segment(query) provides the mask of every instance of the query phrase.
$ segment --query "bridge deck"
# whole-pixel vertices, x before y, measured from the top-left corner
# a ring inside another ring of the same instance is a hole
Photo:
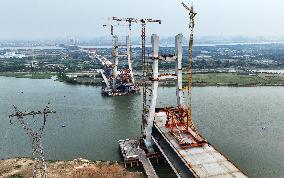
[[[170,134],[169,129],[165,127],[167,116],[165,112],[157,112],[155,115],[155,119],[154,123],[155,127],[163,137],[170,145],[171,147],[177,154],[182,161],[196,177],[200,177],[201,178],[205,177],[216,178],[244,178],[249,177],[241,171],[230,161],[223,155],[217,151],[214,147],[209,144],[206,144],[202,147],[198,147],[185,149],[181,149],[175,138]]]

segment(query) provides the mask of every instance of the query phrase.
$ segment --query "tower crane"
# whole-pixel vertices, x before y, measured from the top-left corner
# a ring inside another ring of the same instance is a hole
[[[112,21],[111,25],[103,25],[103,27],[110,27],[110,31],[112,38],[112,55],[113,61],[111,66],[110,66],[112,71],[111,74],[112,74],[110,78],[112,81],[112,87],[105,91],[103,89],[103,94],[105,94],[109,96],[114,96],[127,94],[136,93],[140,90],[139,89],[138,85],[134,83],[134,77],[132,67],[132,54],[130,38],[131,33],[131,29],[132,23],[137,23],[138,20],[137,20],[133,18],[123,18],[113,17],[109,19],[112,20]],[[129,32],[129,33],[126,37],[126,44],[119,44],[118,37],[114,31],[114,27],[116,26],[128,26]],[[121,69],[119,72],[118,69],[119,58],[121,58],[122,57],[127,57],[128,61],[128,69]],[[124,48],[125,46],[127,50],[125,55],[125,51],[118,50],[121,48]],[[122,22],[128,22],[128,25],[122,24],[119,23]]]
[[[110,26],[111,32],[111,36],[114,36],[114,25],[108,25],[104,24],[103,27],[107,27]]]
[[[143,88],[142,92],[143,96],[143,104],[142,117],[143,129],[141,129],[141,131],[144,130],[145,125],[147,124],[146,122],[149,110],[147,104],[147,89],[151,92],[151,90],[147,88],[147,68],[146,53],[146,24],[149,23],[156,23],[161,24],[161,20],[151,19],[141,19],[139,20],[142,26],[141,34],[142,52],[142,61],[143,79],[143,83],[142,81]]]
[[[184,3],[181,3],[186,9],[189,13],[189,43],[188,47],[189,59],[188,74],[187,83],[187,87],[184,87],[182,83],[182,46],[182,35],[177,35],[175,44],[176,46],[176,56],[167,56],[171,59],[176,60],[176,72],[174,75],[176,78],[176,83],[177,107],[168,107],[161,109],[166,113],[167,119],[165,126],[169,129],[171,134],[175,138],[182,149],[185,149],[193,147],[201,147],[208,142],[202,138],[193,122],[192,117],[192,93],[193,83],[192,79],[193,69],[192,70],[193,56],[192,51],[193,45],[193,41],[195,22],[195,18],[196,14],[194,11],[193,6],[189,6]],[[162,79],[160,74],[158,70],[159,50],[158,46],[159,38],[153,34],[152,38],[153,52],[153,70],[152,85],[154,90],[152,97],[152,102],[150,107],[149,116],[147,122],[151,122],[145,128],[146,142],[151,144],[151,140],[149,138],[151,134],[151,129],[154,115],[156,111],[155,104],[156,106],[156,101],[155,103],[157,93],[158,81]],[[187,103],[182,102],[187,98],[182,94],[181,90],[186,90],[189,98]]]
[[[193,128],[191,129],[197,130],[192,121],[192,91],[193,83],[192,79],[193,69],[192,62],[193,64],[193,56],[192,52],[194,35],[195,21],[195,17],[197,14],[194,10],[193,5],[190,6],[182,2],[183,7],[188,11],[189,17],[189,35],[190,35],[189,39],[188,50],[189,58],[188,77],[188,93],[189,97],[188,110],[188,121],[187,126]]]
[[[136,23],[139,21],[137,19],[133,18],[124,18],[112,17],[113,22],[114,21],[120,22],[124,21],[122,22],[127,22],[129,27],[129,31],[131,31],[132,27],[132,23]]]
[[[127,56],[128,62],[130,73],[133,83],[135,83],[134,78],[132,66],[133,60],[132,50],[131,39],[131,35],[132,25],[133,23],[137,23],[138,21],[137,19],[133,18],[124,18],[112,17],[112,20],[115,21],[120,22],[124,22],[128,23],[128,35],[126,37]]]
[[[119,23],[116,24],[103,24],[103,27],[108,28],[106,27],[110,27],[110,30],[111,34],[110,32],[111,36],[115,36],[114,29],[114,27],[122,26],[126,26]]]
[[[127,50],[128,58],[129,68],[131,72],[131,76],[134,82],[134,79],[132,69],[132,50],[130,37],[131,37],[132,24],[140,22],[142,26],[142,32],[141,36],[142,46],[142,60],[143,80],[143,116],[142,114],[143,124],[146,119],[148,110],[147,107],[147,85],[146,83],[147,79],[146,52],[146,24],[149,23],[156,23],[161,24],[161,20],[159,20],[147,18],[138,19],[134,18],[124,18],[112,17],[112,20],[118,22],[124,22],[128,23],[128,29],[127,46]],[[112,30],[111,31],[113,36],[113,27],[111,27]]]

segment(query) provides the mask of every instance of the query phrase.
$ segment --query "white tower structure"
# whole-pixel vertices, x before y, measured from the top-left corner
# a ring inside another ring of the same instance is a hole
[[[148,148],[150,152],[153,144],[151,139],[152,135],[152,131],[155,111],[157,98],[157,92],[159,81],[170,79],[172,79],[176,80],[176,85],[177,93],[176,91],[177,98],[177,102],[178,106],[183,106],[183,102],[182,81],[182,40],[183,36],[182,34],[178,34],[175,38],[175,55],[163,56],[159,55],[159,39],[158,35],[154,34],[153,34],[151,38],[153,54],[152,53],[152,58],[153,62],[152,67],[153,72],[151,80],[152,80],[152,89],[151,87],[152,92],[150,105],[148,111],[147,124],[145,128],[144,127],[145,144]],[[175,62],[176,65],[174,74],[159,74],[159,67],[158,69],[159,60],[162,60],[170,62]]]
[[[131,37],[130,33],[131,33],[129,29],[129,35],[126,36],[126,40],[127,54],[128,64],[130,72],[131,78],[132,78],[132,82],[135,83],[134,78],[132,66],[132,54],[131,41]]]
[[[176,63],[175,69],[175,73],[177,77],[176,84],[176,90],[177,102],[178,106],[182,107],[184,104],[183,92],[182,75],[182,61],[183,55],[182,40],[183,36],[184,35],[180,34],[175,37],[175,50],[176,48],[175,54],[177,58]]]
[[[118,75],[118,37],[114,35],[113,38],[113,47],[112,51],[113,63],[113,89],[116,89],[116,79]]]

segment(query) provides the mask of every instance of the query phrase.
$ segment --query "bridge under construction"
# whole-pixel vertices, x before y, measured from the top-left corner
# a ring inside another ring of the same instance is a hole
[[[119,141],[121,150],[125,163],[139,165],[139,161],[144,166],[145,172],[153,172],[153,168],[149,164],[149,160],[154,160],[158,159],[162,156],[165,158],[178,177],[235,177],[240,177],[238,178],[248,177],[232,162],[205,139],[199,133],[191,118],[188,107],[184,104],[185,100],[183,95],[188,88],[184,89],[182,78],[182,42],[183,36],[180,34],[176,36],[176,54],[159,56],[159,37],[156,35],[152,35],[152,42],[153,54],[151,60],[153,60],[152,69],[153,71],[151,79],[152,83],[151,88],[151,93],[146,96],[151,98],[150,103],[146,105],[146,118],[143,118],[144,127],[143,132],[143,137],[134,143],[136,144],[130,144],[134,140],[123,140]],[[164,80],[176,80],[177,107],[172,107],[156,108],[158,82]],[[158,67],[158,62],[162,60],[170,62],[175,62],[176,66],[176,72],[173,74],[159,74]],[[149,158],[148,163],[143,162],[142,156]],[[150,174],[150,177],[155,177],[155,174]]]
[[[119,43],[118,36],[114,34],[114,27],[120,25],[102,25],[106,27],[110,26],[112,39],[112,61],[111,61],[104,57],[100,55],[94,54],[89,57],[94,58],[100,61],[102,65],[102,69],[99,71],[103,79],[102,84],[102,94],[108,96],[119,96],[131,94],[139,93],[139,88],[135,81],[132,66],[133,58],[132,54],[131,35],[131,29],[132,23],[137,23],[137,20],[130,18],[122,18],[120,19],[116,17],[112,17],[112,21],[124,21],[129,23],[128,28],[128,34],[126,37],[125,43]],[[119,63],[119,59],[123,59],[127,59],[128,68],[123,68],[119,70],[118,67]]]
[[[195,18],[196,14],[192,6],[182,3],[188,12],[190,21],[189,26],[190,35],[188,48],[189,64],[188,68],[185,72],[182,65],[183,53],[183,34],[178,34],[175,38],[175,54],[161,54],[159,51],[159,36],[155,34],[151,35],[152,53],[151,57],[146,59],[142,52],[143,74],[143,90],[142,137],[138,139],[132,140],[127,139],[119,141],[121,153],[125,164],[136,165],[142,164],[148,177],[157,177],[154,168],[148,164],[162,157],[166,160],[173,170],[177,177],[194,177],[229,178],[244,178],[248,176],[223,154],[207,141],[199,132],[192,119],[192,63],[193,57],[192,53],[193,41],[193,35],[195,23]],[[176,88],[177,106],[168,106],[161,108],[156,107],[159,81],[174,80],[176,84]],[[159,61],[161,61],[175,64],[175,73],[159,73]],[[142,51],[145,50],[145,46],[143,46],[143,39],[146,35],[142,29]],[[183,73],[187,74],[186,80],[184,81]]]

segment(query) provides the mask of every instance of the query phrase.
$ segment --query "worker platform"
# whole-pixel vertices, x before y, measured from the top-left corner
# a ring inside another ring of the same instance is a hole
[[[125,167],[127,167],[127,165],[134,166],[139,166],[141,163],[142,165],[147,176],[147,177],[152,178],[158,178],[158,177],[151,163],[150,158],[156,158],[158,162],[158,158],[162,156],[159,152],[150,153],[146,153],[141,144],[142,139],[134,139],[132,140],[126,139],[124,140],[119,140],[119,145],[123,159]]]
[[[170,131],[170,129],[166,127],[167,115],[165,111],[156,109],[158,110],[155,113],[154,125],[154,129],[158,131],[161,136],[155,142],[159,143],[163,141],[170,145],[168,148],[163,145],[160,149],[166,149],[161,151],[169,154],[166,154],[170,157],[169,153],[175,152],[178,158],[174,158],[174,162],[179,158],[183,164],[189,169],[194,177],[206,178],[210,177],[211,178],[247,178],[248,176],[246,175],[236,166],[227,158],[218,151],[211,145],[209,143],[205,143],[200,146],[195,147],[183,148],[179,144],[177,140]],[[172,165],[175,165],[175,163],[168,163]],[[190,141],[190,142],[194,142],[194,140]],[[190,137],[186,139],[191,139]],[[174,170],[176,172],[180,171]]]

